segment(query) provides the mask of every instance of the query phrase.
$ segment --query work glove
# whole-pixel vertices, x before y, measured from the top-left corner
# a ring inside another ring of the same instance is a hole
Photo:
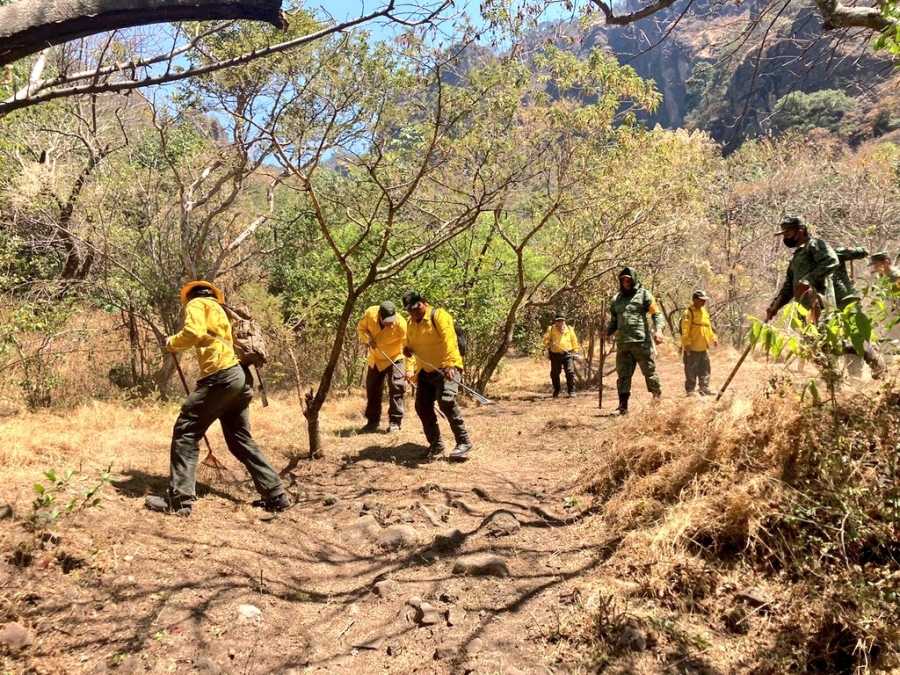
[[[457,369],[451,366],[443,369],[443,375],[447,381],[453,381],[456,379],[456,375]]]

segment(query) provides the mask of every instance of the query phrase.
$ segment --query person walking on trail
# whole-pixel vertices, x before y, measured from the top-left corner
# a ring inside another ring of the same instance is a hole
[[[781,308],[794,300],[810,311],[810,321],[817,324],[826,309],[835,307],[835,296],[832,275],[839,266],[839,259],[833,248],[824,240],[810,236],[807,225],[802,218],[792,217],[784,219],[775,235],[782,235],[784,245],[789,248],[796,249],[788,267],[785,282],[766,310],[766,322],[770,321]]]
[[[280,478],[251,436],[249,418],[249,405],[253,395],[252,378],[248,369],[240,364],[234,351],[231,324],[223,308],[224,296],[216,286],[206,281],[194,281],[185,285],[180,292],[180,299],[185,308],[184,327],[180,332],[167,338],[164,348],[174,354],[194,347],[201,375],[196,388],[185,400],[174,426],[170,452],[170,485],[165,497],[148,496],[145,504],[150,510],[189,516],[196,499],[196,479],[201,439],[214,421],[219,420],[228,450],[246,467],[261,498],[251,504],[275,512],[288,508],[291,503]]]
[[[358,338],[370,347],[366,380],[367,403],[365,413],[367,422],[361,431],[365,433],[377,432],[381,421],[384,380],[388,381],[388,434],[400,431],[404,414],[404,398],[407,386],[407,378],[412,376],[414,363],[405,363],[403,351],[407,330],[407,321],[398,314],[394,302],[386,301],[379,306],[369,307],[358,325]]]
[[[548,355],[551,365],[550,376],[553,389],[553,398],[558,398],[561,388],[560,371],[564,369],[566,380],[568,397],[573,399],[576,395],[575,386],[575,369],[574,362],[580,347],[577,337],[573,328],[567,325],[565,314],[557,313],[554,318],[554,322],[546,331],[543,341],[544,347],[548,349]]]
[[[869,262],[874,273],[878,275],[880,279],[885,280],[891,284],[894,291],[900,290],[900,270],[892,264],[890,255],[886,252],[879,252],[870,256]]]
[[[661,396],[661,387],[655,364],[654,345],[663,342],[664,318],[651,292],[643,287],[632,269],[626,266],[618,273],[619,291],[610,302],[610,320],[602,334],[607,337],[616,334],[616,358],[617,388],[619,401],[618,412],[622,415],[627,415],[633,375],[636,366],[640,366],[648,389],[655,399]],[[647,320],[648,313],[652,321],[652,329],[648,327]]]
[[[696,290],[692,296],[692,304],[683,312],[681,322],[681,339],[685,372],[685,389],[688,396],[693,395],[699,381],[699,395],[710,396],[715,394],[709,387],[711,368],[708,352],[709,348],[717,346],[718,341],[711,324],[710,316],[705,306],[710,296],[703,290]]]
[[[417,291],[410,291],[402,296],[403,308],[409,312],[404,354],[415,359],[415,373],[413,379],[417,384],[415,400],[415,410],[421,421],[426,438],[429,444],[428,457],[436,457],[446,451],[434,407],[435,401],[450,425],[456,444],[450,455],[451,459],[462,459],[472,450],[473,444],[465,425],[457,399],[463,363],[459,350],[453,319],[448,311],[430,306]]]

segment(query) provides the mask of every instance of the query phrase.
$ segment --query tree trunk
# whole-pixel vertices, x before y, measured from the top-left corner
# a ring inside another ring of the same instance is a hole
[[[136,26],[167,22],[239,19],[262,21],[283,29],[287,27],[280,10],[282,0],[21,0],[0,7],[0,67],[35,53],[47,47],[101,32]]]
[[[310,455],[310,459],[324,459],[324,451],[321,438],[319,419],[320,405],[316,407],[312,406],[315,397],[312,389],[305,396],[306,405],[303,413],[307,420]]]
[[[499,364],[508,351],[513,339],[518,311],[523,301],[525,294],[524,290],[520,290],[519,294],[510,307],[507,316],[503,332],[501,341],[489,358],[479,374],[478,379],[475,385],[475,389],[483,394],[487,385]]]

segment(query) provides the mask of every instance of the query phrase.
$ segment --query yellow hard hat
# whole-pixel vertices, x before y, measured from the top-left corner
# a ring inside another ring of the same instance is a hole
[[[205,287],[211,289],[214,293],[218,302],[224,305],[224,296],[220,289],[210,282],[203,280],[188,282],[180,291],[180,299],[182,304],[186,305],[188,301],[188,295],[193,288],[200,287]]]

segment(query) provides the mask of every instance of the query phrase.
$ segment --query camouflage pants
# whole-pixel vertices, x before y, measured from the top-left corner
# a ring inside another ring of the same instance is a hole
[[[624,394],[631,392],[632,377],[636,366],[640,366],[641,371],[645,379],[648,389],[652,394],[657,395],[661,393],[661,388],[659,378],[656,372],[656,365],[652,346],[646,343],[633,343],[626,342],[617,344],[616,367],[617,377],[617,393]]]

